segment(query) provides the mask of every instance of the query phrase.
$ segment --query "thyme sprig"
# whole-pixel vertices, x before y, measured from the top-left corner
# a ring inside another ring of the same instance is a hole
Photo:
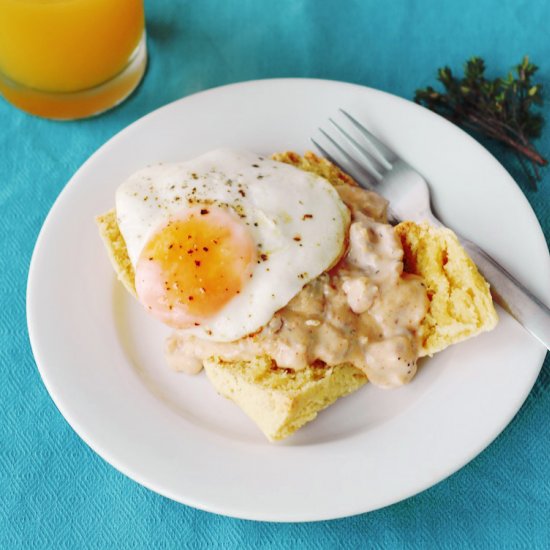
[[[439,92],[430,86],[416,90],[415,101],[468,130],[482,134],[503,144],[513,150],[530,184],[536,189],[537,182],[541,180],[540,168],[548,165],[548,160],[537,150],[532,141],[540,136],[544,123],[542,115],[538,112],[533,112],[533,107],[539,107],[543,104],[542,85],[531,80],[538,69],[526,56],[507,76],[491,79],[485,77],[485,62],[479,57],[473,57],[466,62],[462,79],[455,76],[448,66],[438,69],[438,81],[444,86],[445,92]]]

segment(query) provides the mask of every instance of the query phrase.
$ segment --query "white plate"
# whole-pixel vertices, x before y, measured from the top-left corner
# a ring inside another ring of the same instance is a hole
[[[179,100],[137,121],[100,148],[71,179],[52,209],[39,236],[29,273],[27,315],[32,347],[42,378],[56,405],[75,431],[105,460],[136,481],[161,494],[194,507],[241,518],[281,521],[323,520],[369,511],[404,499],[435,484],[470,461],[499,434],[524,402],[540,369],[546,351],[503,312],[497,330],[454,347],[425,362],[411,385],[389,392],[369,386],[335,404],[284,444],[270,444],[237,407],[215,394],[204,375],[190,377],[168,371],[162,356],[164,330],[148,318],[116,282],[92,218],[113,206],[115,188],[128,174],[150,162],[184,160],[219,146],[241,147],[264,154],[289,149],[303,151],[309,147],[309,137],[340,105],[369,123],[370,128],[425,175],[432,186],[434,203],[443,220],[478,242],[529,287],[549,302],[550,261],[542,231],[528,203],[508,174],[480,145],[446,121],[405,100],[364,87],[330,81],[285,79],[248,82],[215,89]]]

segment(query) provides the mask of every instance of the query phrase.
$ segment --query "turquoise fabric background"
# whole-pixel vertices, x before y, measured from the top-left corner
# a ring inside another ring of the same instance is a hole
[[[47,394],[35,367],[26,332],[25,291],[28,267],[34,243],[46,214],[71,175],[94,150],[129,123],[167,102],[210,87],[248,79],[288,76],[329,78],[369,85],[411,99],[415,88],[433,82],[436,68],[446,63],[458,69],[466,58],[477,53],[485,58],[493,74],[505,72],[527,52],[541,67],[540,78],[550,90],[550,3],[542,0],[395,1],[245,0],[239,2],[146,0],[150,65],[145,80],[136,93],[120,107],[98,118],[75,123],[56,123],[28,116],[0,101],[0,548],[169,548],[176,547],[265,548],[269,547],[480,548],[550,548],[550,365],[548,359],[531,394],[515,419],[489,448],[458,473],[416,497],[372,513],[341,520],[309,524],[270,524],[235,520],[198,511],[163,498],[129,480],[93,453],[68,426]],[[537,194],[523,188],[549,238],[550,234],[550,174],[548,170]],[[539,143],[541,151],[550,156],[550,127]],[[550,97],[543,113],[550,122]]]

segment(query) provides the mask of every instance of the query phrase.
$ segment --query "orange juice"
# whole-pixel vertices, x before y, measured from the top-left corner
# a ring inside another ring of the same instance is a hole
[[[144,23],[143,0],[0,0],[0,91],[11,102],[32,113],[54,118],[78,118],[102,111],[121,100],[137,86],[145,69]],[[136,64],[138,53],[141,58]]]

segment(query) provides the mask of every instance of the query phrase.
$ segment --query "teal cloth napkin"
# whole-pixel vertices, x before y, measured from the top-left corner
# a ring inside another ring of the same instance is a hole
[[[170,501],[129,480],[93,453],[68,426],[47,394],[34,363],[26,332],[25,291],[28,267],[36,237],[48,211],[70,176],[94,150],[129,123],[167,102],[210,87],[243,80],[286,76],[317,77],[357,82],[411,98],[416,88],[433,82],[436,68],[447,63],[458,69],[466,58],[477,53],[485,58],[493,73],[503,73],[526,53],[541,65],[540,79],[550,85],[549,3],[541,0],[396,1],[392,2],[295,0],[233,2],[149,0],[146,4],[150,66],[144,82],[128,102],[100,117],[80,122],[58,123],[29,117],[0,99],[0,481],[0,548],[161,548],[184,547],[257,548],[276,547],[313,548],[335,547],[414,548],[500,547],[550,548],[550,364],[547,360],[531,394],[516,417],[492,445],[462,470],[416,497],[375,512],[341,520],[307,524],[272,524],[236,520],[203,512]],[[537,193],[522,187],[549,238],[550,232],[550,174],[548,170]],[[550,127],[538,144],[550,156]],[[550,98],[543,112],[550,122]]]

